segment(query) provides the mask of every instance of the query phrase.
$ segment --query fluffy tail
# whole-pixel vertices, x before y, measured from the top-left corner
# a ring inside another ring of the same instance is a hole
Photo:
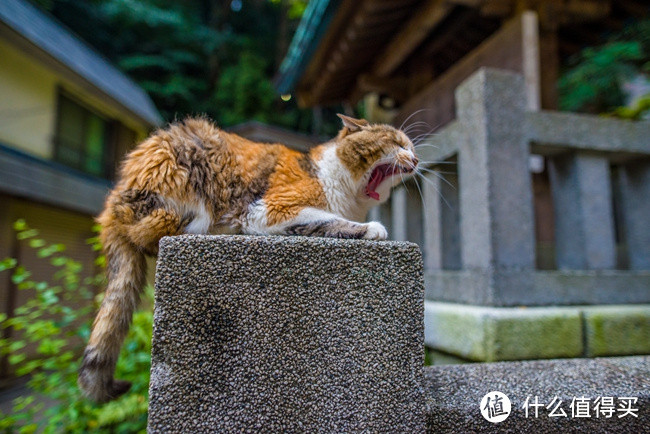
[[[129,329],[133,313],[138,303],[145,282],[146,270],[146,262],[144,254],[120,234],[111,234],[110,228],[104,228],[102,235],[107,262],[107,271],[108,283],[104,299],[94,322],[91,336],[83,357],[83,361],[79,372],[78,383],[85,395],[97,402],[105,402],[116,398],[129,390],[132,383],[114,379],[114,371],[123,341]]]

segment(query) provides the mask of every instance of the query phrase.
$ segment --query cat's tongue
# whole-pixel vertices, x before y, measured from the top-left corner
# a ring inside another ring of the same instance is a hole
[[[365,189],[365,194],[369,197],[376,200],[380,200],[380,195],[375,191],[384,178],[384,174],[382,168],[376,168],[372,173],[369,181]]]

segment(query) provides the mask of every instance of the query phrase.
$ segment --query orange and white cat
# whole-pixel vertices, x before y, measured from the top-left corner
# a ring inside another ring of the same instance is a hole
[[[297,152],[282,145],[256,143],[219,129],[203,118],[190,119],[154,133],[128,155],[122,167],[119,181],[106,200],[105,208],[98,219],[107,266],[108,283],[104,299],[96,318],[77,381],[84,393],[93,400],[103,402],[116,398],[128,390],[130,383],[112,378],[117,359],[145,282],[145,255],[157,255],[159,241],[162,237],[187,233],[200,234],[236,233],[266,235],[297,235],[379,240],[387,238],[387,230],[378,222],[361,223],[371,207],[386,200],[392,187],[401,180],[401,174],[411,174],[418,164],[413,144],[403,132],[387,125],[374,125],[364,121],[340,115],[344,125],[335,139],[314,148],[308,153]]]

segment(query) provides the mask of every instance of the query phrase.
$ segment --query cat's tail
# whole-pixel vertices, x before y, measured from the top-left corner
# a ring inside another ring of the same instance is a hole
[[[85,350],[78,378],[78,384],[85,395],[97,402],[105,402],[116,398],[129,390],[131,383],[126,381],[114,379],[114,372],[122,344],[129,329],[133,313],[138,303],[145,282],[146,270],[146,262],[145,255],[114,227],[108,226],[103,228],[101,236],[106,257],[108,283],[104,299],[94,322],[89,342]]]

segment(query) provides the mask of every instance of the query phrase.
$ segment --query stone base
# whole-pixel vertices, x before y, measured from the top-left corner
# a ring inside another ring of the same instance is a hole
[[[422,261],[418,246],[408,243],[360,241],[294,237],[186,236],[162,239],[157,269],[148,432],[423,432],[425,428],[425,406],[421,380],[424,356],[422,314],[423,298]]]
[[[571,270],[535,271],[525,271],[436,270],[425,273],[425,299],[463,304],[489,306],[504,306],[596,305],[650,304],[650,270],[597,270],[575,271]]]
[[[650,357],[626,357],[621,358],[552,360],[544,361],[510,362],[426,367],[424,381],[427,399],[427,433],[547,433],[580,432],[603,433],[635,433],[650,432]],[[503,392],[510,400],[513,406],[510,414],[503,422],[495,423],[485,420],[480,410],[482,397],[493,391]],[[600,412],[596,418],[595,399],[612,398],[615,409],[610,418]],[[636,416],[624,415],[620,408],[624,397],[636,398],[633,408],[637,409]],[[524,406],[527,398],[534,404],[536,396],[540,406],[535,418],[535,407],[528,407],[529,411],[527,418]],[[561,415],[557,417],[549,416],[560,400],[560,407],[552,413]],[[587,402],[590,417],[586,417],[584,407]],[[574,404],[572,413],[571,404],[574,398],[583,404]],[[547,408],[556,397],[554,404]],[[580,414],[585,417],[575,417]]]
[[[425,301],[425,344],[431,348],[469,360],[486,361],[515,360],[650,354],[650,305],[546,307],[528,307],[500,308]]]

